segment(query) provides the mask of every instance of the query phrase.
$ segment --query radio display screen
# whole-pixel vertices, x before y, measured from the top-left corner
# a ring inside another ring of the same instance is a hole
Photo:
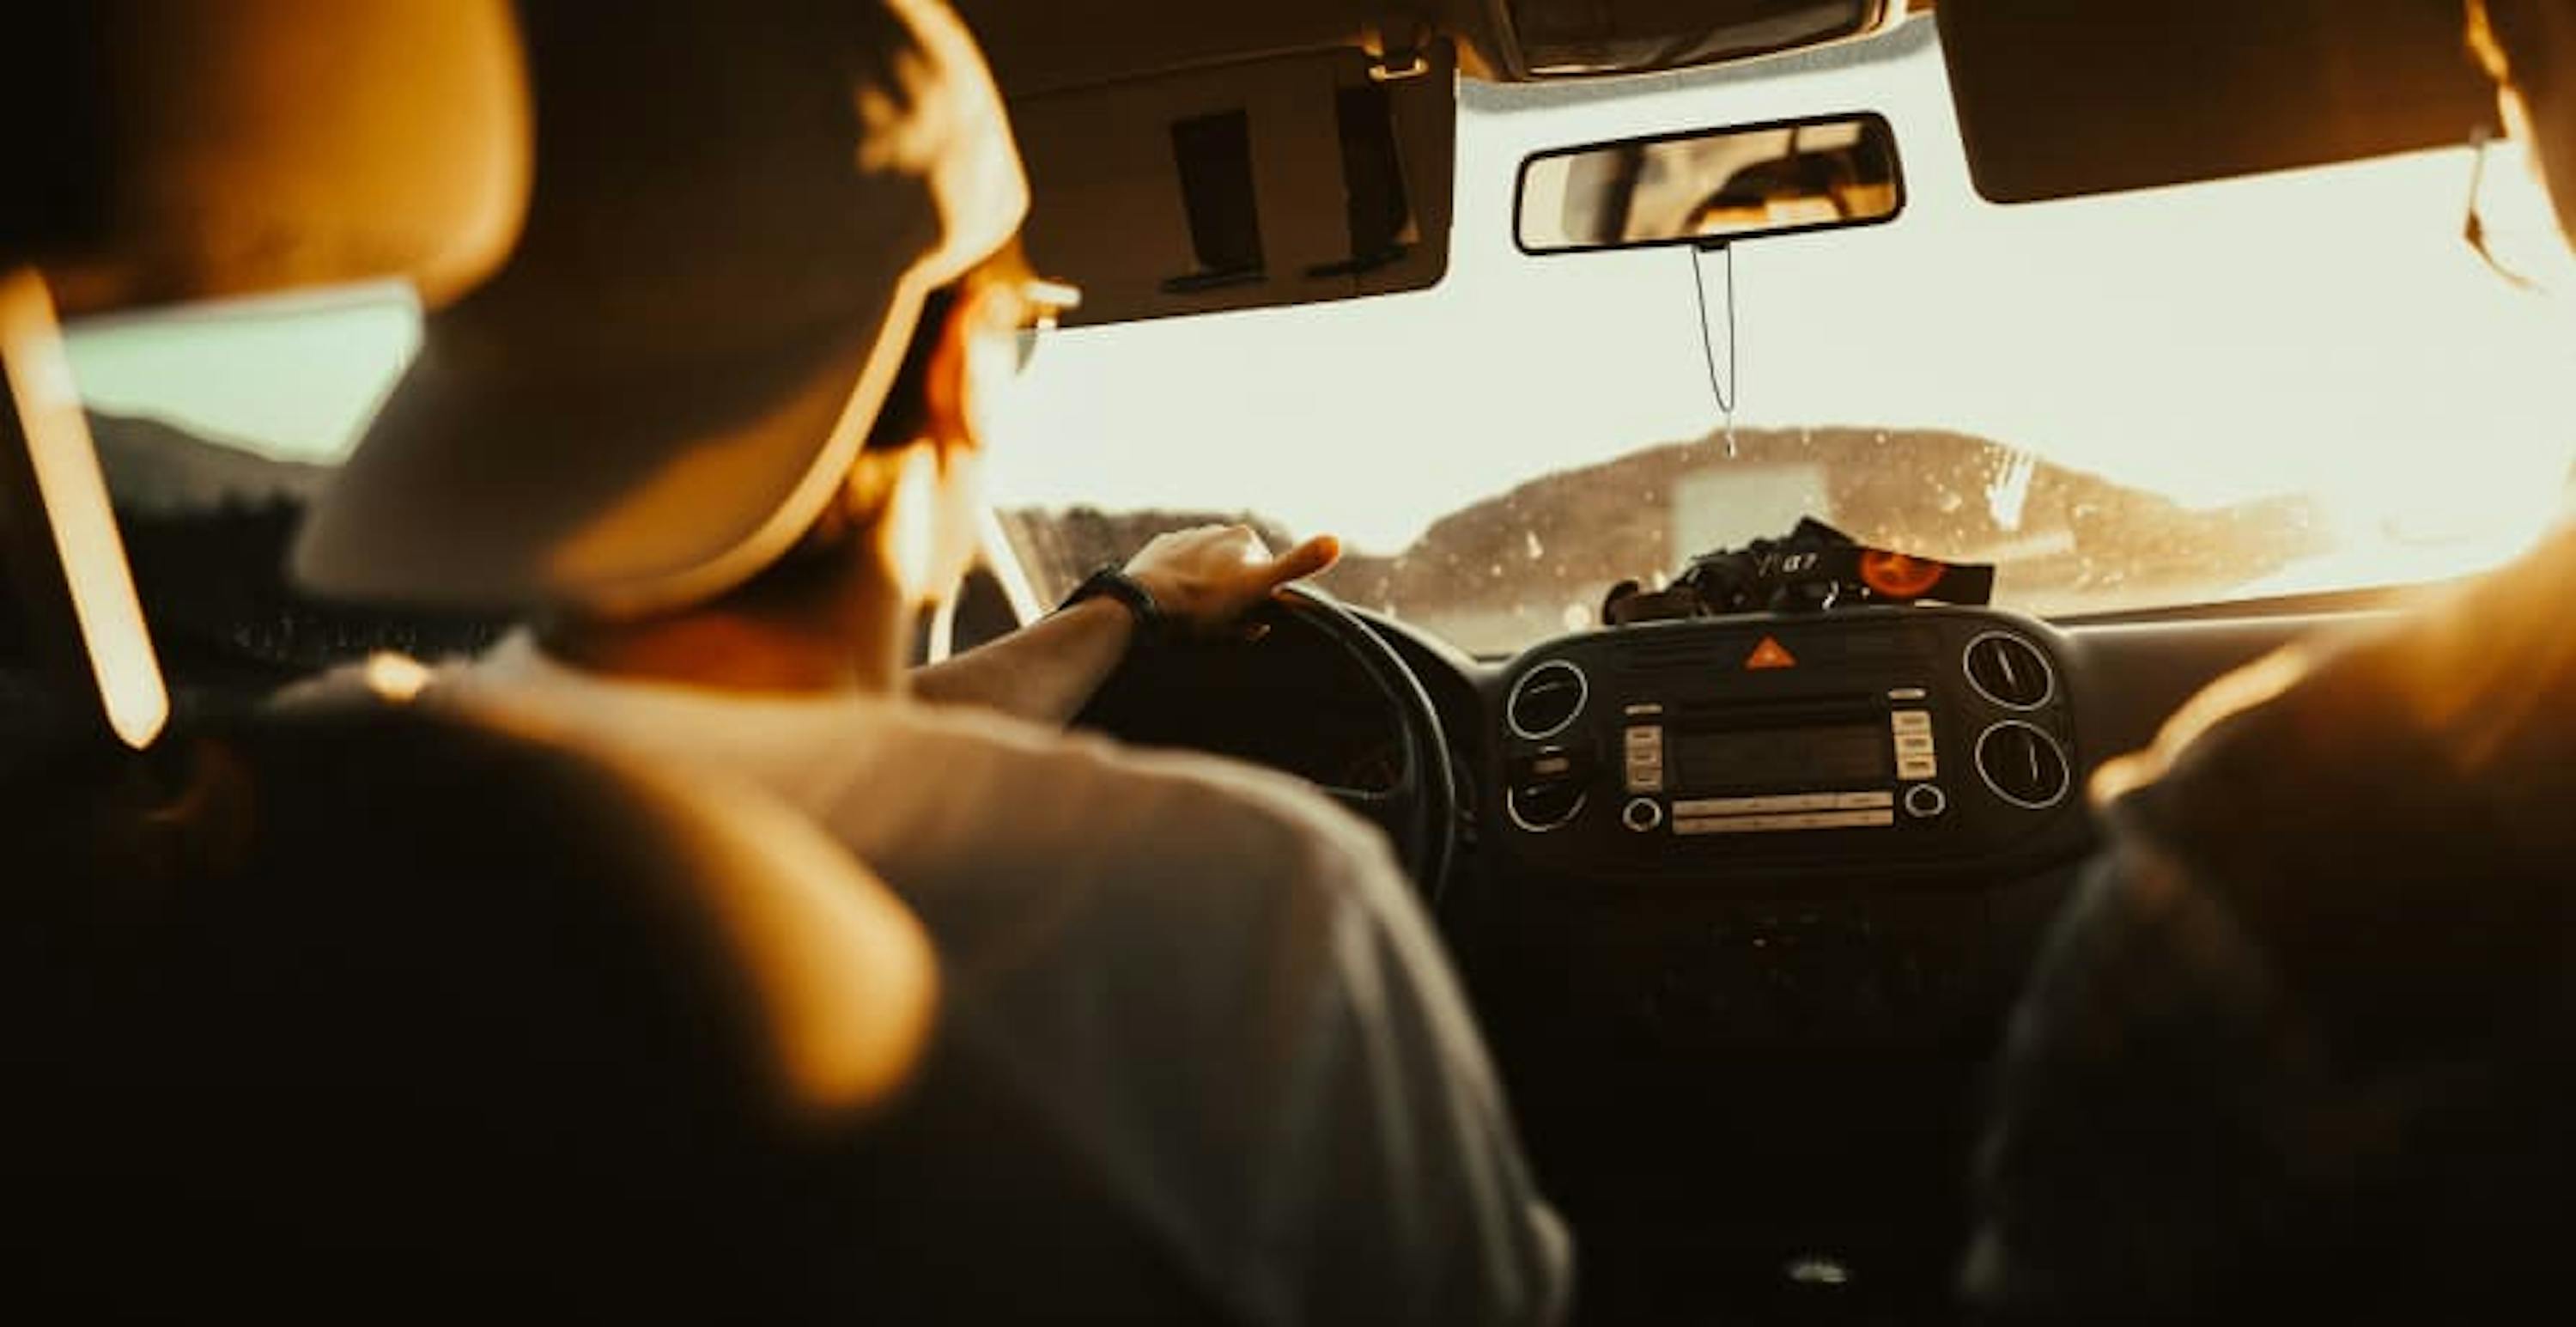
[[[1886,727],[1878,725],[1753,729],[1719,732],[1680,731],[1670,735],[1676,787],[1691,792],[1739,788],[1797,790],[1830,789],[1836,785],[1885,783],[1892,773],[1892,742]]]

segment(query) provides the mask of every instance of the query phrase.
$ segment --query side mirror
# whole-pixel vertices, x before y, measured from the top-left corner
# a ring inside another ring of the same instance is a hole
[[[1522,252],[1537,255],[1693,244],[1711,248],[1746,239],[1884,224],[1902,213],[1906,195],[1893,131],[1883,116],[1861,114],[1700,131],[1568,148],[1534,155],[1523,163],[1516,198],[1516,239]]]

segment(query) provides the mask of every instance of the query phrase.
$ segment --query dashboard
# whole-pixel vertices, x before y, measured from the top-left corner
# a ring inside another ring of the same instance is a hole
[[[2003,860],[2083,847],[2077,780],[2082,758],[2061,643],[2040,623],[1991,612],[1892,608],[1800,617],[1657,623],[1568,638],[1527,654],[1498,679],[1490,801],[1503,812],[1495,835],[1512,857],[1540,871],[1676,886],[1807,874],[1989,872]]]
[[[2098,841],[2084,786],[2102,760],[2142,747],[2179,704],[2220,674],[2338,619],[2280,614],[2063,628],[2003,611],[1948,608],[1870,609],[1646,624],[1568,635],[1504,661],[1476,661],[1393,619],[1359,615],[1420,680],[1450,745],[1458,781],[1460,847],[1446,881],[1426,883],[1544,1187],[1583,1239],[1585,1322],[1697,1317],[1943,1321],[1961,1255],[1969,1173],[1986,1073],[2029,960]],[[1382,778],[1391,753],[1366,680],[1332,652],[1283,630],[1258,646],[1211,646],[1136,664],[1103,693],[1121,735],[1224,751],[1346,787]]]
[[[1944,1320],[1965,1237],[1967,1189],[1988,1069],[2025,970],[2099,840],[2084,786],[2102,760],[2139,748],[2194,690],[2314,623],[2154,624],[2073,631],[1999,610],[1890,608],[1636,625],[1563,637],[1504,662],[1466,664],[1423,643],[1410,648],[1472,777],[1474,843],[1444,898],[1442,920],[1547,1189],[1585,1238],[1586,1320]],[[1797,1272],[1831,1268],[1830,1288]]]
[[[1475,679],[1477,842],[1449,927],[1497,1038],[1548,1081],[1525,1094],[1543,1104],[1561,1083],[1666,1066],[1777,1056],[1883,1065],[1914,1058],[1960,1073],[1989,1049],[2041,929],[2097,840],[2083,781],[2101,757],[2130,749],[2127,729],[2084,701],[2088,654],[2079,641],[2035,619],[1980,609],[1886,608],[1635,625],[1551,640]]]
[[[1385,617],[1362,616],[1422,683],[1449,743],[1458,780],[1459,850],[1447,880],[1423,882],[1497,1040],[1562,1032],[1588,1048],[1632,1042],[1643,1061],[1675,1052],[1920,1048],[1989,1039],[2038,929],[2095,839],[2081,789],[2093,763],[2137,745],[2136,727],[2085,703],[2088,651],[2069,634],[2014,613],[1954,608],[1869,608],[1828,613],[1647,623],[1560,637],[1503,663],[1471,660]],[[1380,701],[1347,659],[1318,639],[1283,629],[1258,645],[1202,641],[1139,655],[1103,691],[1085,720],[1133,741],[1219,751],[1298,774],[1332,790],[1388,787],[1397,772]]]

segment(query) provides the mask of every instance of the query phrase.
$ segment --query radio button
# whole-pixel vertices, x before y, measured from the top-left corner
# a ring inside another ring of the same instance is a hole
[[[1632,746],[1625,752],[1624,769],[1628,790],[1632,792],[1661,792],[1664,786],[1663,752],[1660,745],[1649,747]]]
[[[1891,690],[1888,694],[1890,700],[1898,702],[1921,702],[1928,699],[1928,690],[1920,687],[1904,687]]]
[[[1899,778],[1910,782],[1934,779],[1939,775],[1936,757],[1929,755],[1899,757]]]
[[[1660,804],[1650,799],[1640,797],[1630,801],[1623,810],[1622,822],[1630,831],[1642,834],[1652,832],[1664,823],[1664,813]]]
[[[1881,791],[1843,794],[1836,798],[1834,809],[1841,811],[1893,809],[1896,803],[1894,793]]]
[[[1899,757],[1912,756],[1932,756],[1935,752],[1935,740],[1932,734],[1926,733],[1899,733],[1894,736],[1895,750]]]
[[[1625,731],[1626,748],[1631,752],[1651,750],[1660,752],[1663,741],[1663,728],[1655,725],[1629,726]]]
[[[1904,808],[1909,816],[1922,820],[1936,819],[1945,813],[1948,806],[1946,794],[1937,784],[1916,784],[1905,792]]]
[[[1899,734],[1918,733],[1930,733],[1933,727],[1931,714],[1927,711],[1899,711],[1891,714],[1891,726],[1893,731]]]

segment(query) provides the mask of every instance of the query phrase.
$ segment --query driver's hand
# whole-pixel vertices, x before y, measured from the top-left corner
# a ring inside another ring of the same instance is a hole
[[[1202,527],[1164,534],[1151,541],[1127,563],[1123,571],[1147,590],[1167,617],[1182,630],[1196,634],[1219,634],[1236,628],[1244,616],[1287,584],[1328,570],[1342,555],[1338,539],[1328,535],[1308,539],[1283,555],[1273,556],[1255,531],[1242,525]]]

